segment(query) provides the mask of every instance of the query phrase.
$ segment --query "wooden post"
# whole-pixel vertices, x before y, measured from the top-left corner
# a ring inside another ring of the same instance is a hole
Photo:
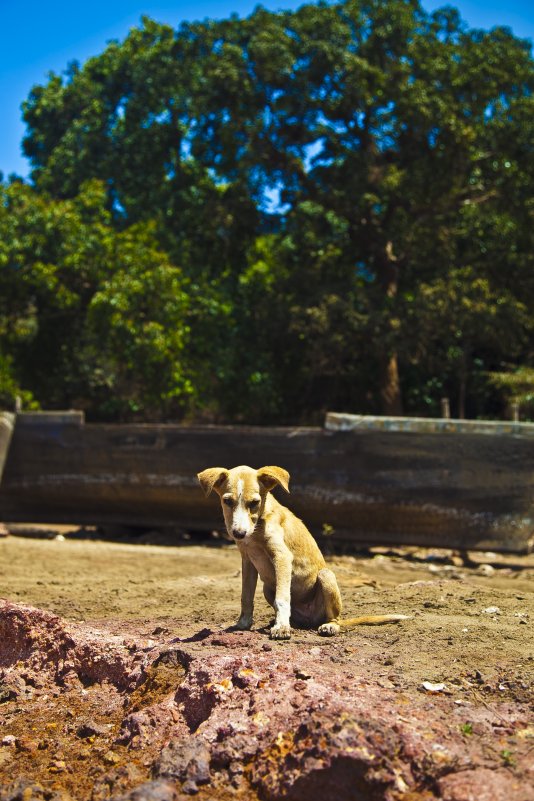
[[[441,399],[441,417],[445,419],[450,419],[450,408],[449,399],[445,397]]]
[[[510,409],[511,417],[512,421],[517,422],[519,422],[519,403],[515,402],[510,404]]]
[[[7,455],[9,448],[15,424],[15,417],[13,413],[5,412],[0,412],[0,482],[1,482],[4,465],[7,459]]]

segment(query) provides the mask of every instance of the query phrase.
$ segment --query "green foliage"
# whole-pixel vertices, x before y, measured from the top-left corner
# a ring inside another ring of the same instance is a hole
[[[492,385],[502,392],[506,402],[510,405],[515,404],[519,405],[523,413],[528,415],[532,419],[534,416],[534,368],[522,366],[510,371],[492,372],[489,375],[489,379]]]
[[[531,309],[534,305],[534,243],[533,206],[534,69],[529,45],[506,29],[470,30],[452,7],[427,14],[416,0],[344,0],[274,14],[260,7],[248,18],[185,24],[176,30],[146,18],[120,43],[111,43],[103,53],[33,89],[23,108],[27,131],[23,146],[32,163],[32,187],[16,182],[3,186],[0,207],[0,350],[10,358],[10,376],[45,406],[79,405],[95,417],[109,419],[181,417],[258,422],[316,421],[327,408],[374,412],[438,413],[440,396],[447,395],[460,415],[499,415],[508,395],[492,374],[502,372],[501,364],[533,368]]]
[[[1,307],[0,347],[8,355],[3,372],[6,393],[12,395],[21,386],[48,407],[80,407],[92,415],[105,417],[128,416],[135,413],[156,418],[182,408],[193,391],[183,368],[183,354],[188,335],[186,299],[181,271],[170,263],[167,256],[159,251],[150,226],[131,226],[119,232],[111,224],[102,185],[94,182],[85,185],[73,200],[56,201],[17,182],[5,188],[0,213],[0,232],[4,255],[0,263]]]
[[[128,417],[132,413],[140,413],[152,419],[178,412],[193,393],[193,388],[184,368],[184,356],[189,334],[187,321],[188,301],[181,270],[169,263],[168,259],[156,248],[150,231],[137,226],[117,235],[114,270],[100,285],[90,301],[87,313],[88,351],[98,369],[93,372],[93,388],[102,398],[99,407],[102,415]]]
[[[466,736],[471,736],[473,733],[473,727],[472,723],[468,722],[460,725],[460,731]]]
[[[483,366],[485,360],[491,360],[495,363],[502,359],[520,356],[522,339],[530,324],[527,307],[514,293],[493,282],[487,275],[479,276],[473,268],[467,267],[461,270],[450,270],[448,274],[429,283],[423,282],[419,285],[416,296],[409,305],[407,316],[423,335],[413,342],[411,356],[413,360],[425,364],[427,370],[440,374],[443,384],[448,384],[453,391],[456,385],[460,417],[465,417],[466,405],[467,382],[475,379],[478,366]]]
[[[15,376],[15,372],[11,358],[0,353],[0,409],[15,410],[18,401],[24,409],[35,410],[39,408],[39,404],[34,399],[31,393],[21,388]]]
[[[508,749],[505,749],[500,752],[500,755],[504,765],[510,768],[516,767],[516,760],[513,754],[513,752]]]

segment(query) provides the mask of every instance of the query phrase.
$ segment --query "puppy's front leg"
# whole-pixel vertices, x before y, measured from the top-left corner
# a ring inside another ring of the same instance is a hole
[[[251,628],[253,621],[254,599],[258,576],[258,572],[252,563],[245,554],[242,554],[242,584],[241,607],[241,614],[234,628],[241,630],[248,630]]]
[[[291,607],[291,592],[292,558],[291,552],[285,546],[276,550],[272,555],[275,574],[276,585],[275,592],[274,607],[276,614],[275,623],[270,632],[271,639],[289,639],[291,635],[290,621]]]

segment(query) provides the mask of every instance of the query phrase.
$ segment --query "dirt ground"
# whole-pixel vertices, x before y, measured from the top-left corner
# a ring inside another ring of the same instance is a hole
[[[359,662],[372,660],[378,684],[386,689],[401,686],[407,698],[423,691],[425,681],[455,699],[465,735],[471,735],[470,705],[483,706],[491,701],[516,702],[532,710],[534,678],[533,622],[534,618],[534,557],[471,552],[468,564],[450,551],[376,548],[356,556],[330,555],[327,560],[337,575],[344,600],[345,616],[392,611],[411,616],[399,626],[361,627],[328,641],[311,631],[295,631],[291,644],[310,649],[319,644],[323,658],[335,660],[342,644],[341,677],[358,675]],[[174,545],[104,541],[70,527],[32,529],[13,527],[15,533],[0,539],[0,598],[50,611],[67,620],[135,633],[194,639],[204,629],[223,632],[237,620],[240,595],[240,558],[236,547],[215,539],[199,545],[181,541]],[[273,615],[258,589],[254,627],[269,643],[267,626]],[[515,741],[512,735],[498,746],[503,762],[513,766]],[[534,749],[534,729],[523,728]],[[8,772],[12,778],[15,765],[11,761]],[[283,650],[284,643],[275,643],[274,648]]]
[[[476,671],[488,676],[500,672],[514,675],[514,687],[534,680],[534,554],[523,556],[471,552],[468,567],[449,551],[377,548],[356,556],[331,556],[326,558],[336,573],[344,599],[344,616],[398,611],[413,618],[401,627],[354,630],[343,635],[351,645],[361,648],[377,640],[387,648],[387,658],[415,687],[419,681],[452,682],[463,672]],[[112,542],[89,538],[66,526],[49,529],[55,539],[15,536],[0,539],[0,597],[50,610],[63,618],[79,621],[129,621],[164,626],[173,636],[188,637],[205,628],[225,630],[238,618],[240,593],[240,556],[235,546],[218,541],[203,545],[181,544],[176,547]],[[255,628],[266,627],[273,616],[259,589],[256,598]],[[318,637],[314,632],[295,632],[295,636],[309,640]],[[29,529],[45,537],[48,529]]]

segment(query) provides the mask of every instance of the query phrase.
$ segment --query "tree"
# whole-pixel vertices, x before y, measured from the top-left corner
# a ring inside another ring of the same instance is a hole
[[[176,31],[147,19],[121,43],[112,43],[104,53],[33,90],[23,112],[29,130],[23,144],[32,161],[35,188],[63,202],[74,202],[89,178],[102,180],[109,223],[118,231],[147,224],[171,264],[179,264],[187,281],[191,358],[213,369],[194,370],[197,394],[214,413],[238,419],[304,418],[334,404],[396,414],[435,407],[441,377],[458,387],[459,407],[466,411],[471,389],[480,397],[480,413],[484,413],[485,396],[466,373],[498,370],[506,341],[518,365],[533,358],[525,343],[531,328],[522,310],[534,301],[532,272],[532,177],[533,63],[529,46],[506,29],[470,30],[451,7],[427,14],[416,0],[347,0],[273,14],[259,7],[250,17],[183,25]],[[240,346],[245,337],[250,345],[246,359]],[[422,338],[434,342],[432,354]]]
[[[531,420],[534,412],[534,368],[521,367],[514,370],[509,370],[501,372],[495,372],[490,374],[490,381],[502,392],[509,407],[514,404],[518,406],[523,415],[526,413]]]
[[[138,224],[118,233],[110,223],[110,214],[105,207],[105,188],[95,181],[85,185],[74,199],[58,201],[17,182],[4,188],[0,210],[0,240],[3,244],[0,259],[0,351],[8,356],[4,360],[7,391],[19,386],[50,408],[78,406],[94,417],[130,417],[135,414],[156,418],[183,412],[192,390],[184,353],[188,335],[187,302],[182,274],[157,247],[151,228]]]
[[[53,406],[64,403],[73,393],[80,377],[84,311],[94,289],[106,269],[110,229],[106,211],[102,206],[103,192],[97,184],[90,184],[74,201],[56,202],[17,181],[3,188],[0,209],[0,238],[3,244],[0,264],[2,339],[3,349],[11,355],[21,385]]]
[[[100,394],[99,411],[107,417],[127,417],[140,412],[145,418],[154,419],[179,413],[193,393],[191,377],[187,372],[185,353],[189,331],[187,321],[188,301],[182,272],[157,250],[151,231],[138,225],[120,234],[116,241],[114,270],[100,285],[91,299],[87,312],[87,334],[90,362],[98,366],[98,373],[93,372],[92,383],[95,391]]]
[[[513,359],[522,345],[518,335],[529,327],[529,315],[526,305],[510,292],[504,292],[501,287],[494,288],[486,276],[478,277],[473,267],[460,270],[454,270],[444,277],[419,286],[417,301],[411,311],[419,332],[424,334],[419,339],[418,347],[414,347],[413,358],[426,361],[427,374],[440,375],[444,385],[449,384],[457,402],[459,419],[465,419],[469,377],[474,375],[476,360],[490,361],[490,365],[497,364],[503,359]]]
[[[410,337],[406,327],[409,317],[403,313],[404,300],[429,276],[460,269],[466,263],[457,243],[465,234],[464,208],[471,205],[479,209],[498,199],[504,205],[507,164],[522,138],[525,104],[532,109],[531,93],[533,72],[528,46],[503,29],[487,33],[467,30],[453,9],[426,16],[414,2],[387,3],[350,3],[330,8],[323,16],[321,8],[303,7],[292,24],[302,43],[302,56],[297,61],[295,103],[286,103],[286,126],[281,126],[284,147],[289,148],[300,125],[306,127],[306,140],[301,142],[313,155],[310,167],[283,197],[292,205],[289,215],[299,216],[299,205],[311,201],[324,211],[316,220],[330,211],[346,223],[348,234],[345,260],[367,276],[367,294],[382,410],[394,414],[402,412],[399,357]],[[524,164],[531,150],[520,153]]]

